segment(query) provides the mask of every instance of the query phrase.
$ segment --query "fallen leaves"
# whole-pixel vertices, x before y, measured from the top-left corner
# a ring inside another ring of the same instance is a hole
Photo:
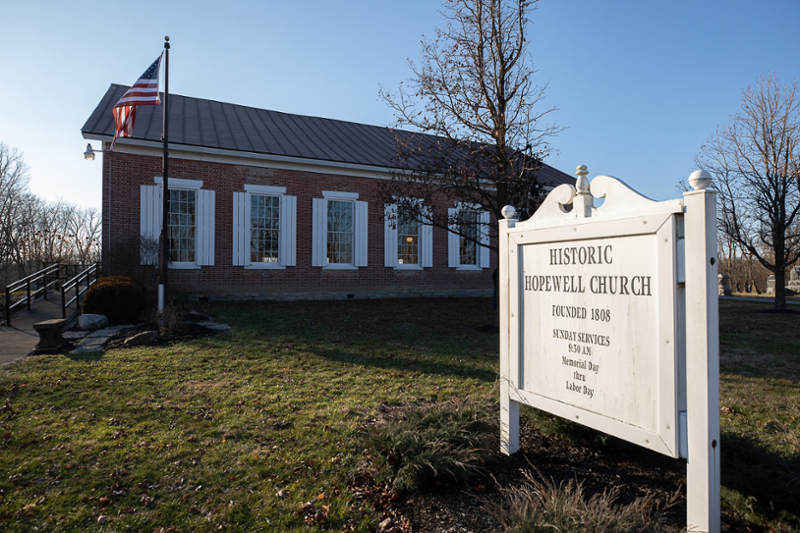
[[[150,490],[155,489],[159,487],[160,486],[156,484],[152,484],[146,479],[137,484],[137,488],[138,487],[143,490]]]
[[[317,507],[316,502],[324,499],[326,494],[322,493],[305,503],[301,503],[298,512],[302,517],[305,523],[311,525],[320,523],[329,517],[330,505],[324,505]]]
[[[24,516],[31,516],[35,512],[38,505],[43,504],[45,500],[44,496],[35,502],[30,503],[25,505],[16,513],[17,517]]]
[[[347,482],[360,508],[362,514],[368,514],[372,511],[379,513],[379,525],[377,531],[381,533],[409,533],[413,530],[410,521],[402,515],[398,507],[401,497],[399,493],[385,486],[376,485],[371,475],[364,473],[358,473],[349,475]]]

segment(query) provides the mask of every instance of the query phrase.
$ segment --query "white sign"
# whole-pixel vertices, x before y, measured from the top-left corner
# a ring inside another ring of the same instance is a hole
[[[682,202],[658,203],[639,197],[626,210],[613,216],[538,222],[538,216],[507,231],[508,245],[519,257],[509,264],[509,294],[511,306],[512,354],[517,354],[520,366],[515,388],[525,403],[672,456],[679,457],[677,382],[678,364],[674,304],[684,290],[677,277],[677,244],[682,237]]]
[[[603,415],[657,433],[659,380],[658,279],[656,268],[656,248],[653,236],[636,236],[624,238],[521,245],[523,270],[522,281],[522,338],[537,341],[524,343],[524,388],[544,397],[584,410]]]
[[[608,176],[595,177],[590,187],[582,166],[576,186],[562,185],[551,192],[530,220],[517,223],[513,219],[500,222],[501,394],[501,441],[505,454],[518,450],[519,404],[529,405],[671,456],[689,458],[689,490],[707,495],[689,502],[689,525],[699,531],[717,531],[719,508],[718,342],[716,330],[716,292],[715,241],[712,192],[706,191],[707,180],[684,196],[697,207],[690,211],[681,199],[657,203],[638,194],[620,181]],[[698,226],[692,230],[691,257],[686,257],[684,222]],[[688,373],[693,372],[697,386],[690,392]],[[692,265],[691,281],[686,281],[685,265]],[[687,404],[697,398],[696,409],[687,411]],[[594,198],[604,198],[602,206],[594,208]],[[506,208],[504,214],[508,220],[514,209]],[[694,340],[695,346],[687,350],[687,339]]]

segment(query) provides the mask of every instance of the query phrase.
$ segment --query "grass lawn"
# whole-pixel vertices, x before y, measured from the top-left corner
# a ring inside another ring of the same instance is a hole
[[[159,347],[111,350],[89,359],[63,355],[32,357],[0,370],[0,453],[0,530],[10,531],[241,531],[367,531],[378,519],[348,489],[347,480],[364,458],[364,433],[383,404],[456,398],[493,390],[498,370],[498,335],[491,331],[497,320],[489,299],[425,299],[414,300],[209,304],[205,311],[234,328],[222,335]],[[792,496],[792,478],[782,481],[788,492],[752,483],[755,461],[767,461],[767,473],[798,464],[800,431],[800,315],[781,316],[755,313],[753,309],[772,305],[721,302],[722,379],[721,386],[723,441],[735,445],[734,477],[723,471],[725,511],[744,523],[786,531],[800,523],[800,513],[780,499]],[[319,512],[315,520],[297,511],[311,500]],[[793,474],[800,488],[800,468]]]

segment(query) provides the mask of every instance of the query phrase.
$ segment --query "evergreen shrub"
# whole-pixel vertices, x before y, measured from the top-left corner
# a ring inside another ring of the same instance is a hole
[[[147,309],[148,303],[146,290],[143,284],[136,279],[126,276],[110,276],[97,280],[87,291],[82,311],[87,314],[98,314],[105,315],[111,323],[122,323],[139,321]]]

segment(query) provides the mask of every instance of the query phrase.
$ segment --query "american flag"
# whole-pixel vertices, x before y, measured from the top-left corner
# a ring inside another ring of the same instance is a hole
[[[156,105],[160,104],[158,88],[158,80],[161,55],[153,63],[114,106],[113,111],[116,126],[115,135],[111,147],[112,152],[117,138],[128,137],[132,135],[136,113],[136,106],[143,105]]]

